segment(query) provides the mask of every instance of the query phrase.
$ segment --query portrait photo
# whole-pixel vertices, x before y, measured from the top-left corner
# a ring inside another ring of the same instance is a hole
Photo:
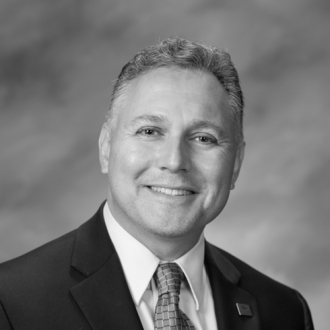
[[[0,330],[78,329],[217,330],[328,330],[330,298],[330,92],[330,3],[325,0],[154,1],[150,0],[93,1],[3,0],[0,7]]]

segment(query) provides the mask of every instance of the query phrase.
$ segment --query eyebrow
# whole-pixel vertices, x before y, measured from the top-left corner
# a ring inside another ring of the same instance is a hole
[[[150,124],[159,123],[163,123],[168,122],[168,121],[165,116],[159,115],[143,115],[136,117],[131,121],[130,125],[135,125],[135,124],[143,122],[144,123],[152,123]]]
[[[214,123],[214,122],[206,120],[194,120],[192,126],[192,128],[197,129],[206,129],[206,128],[215,130],[220,136],[224,136],[226,135],[224,129]]]

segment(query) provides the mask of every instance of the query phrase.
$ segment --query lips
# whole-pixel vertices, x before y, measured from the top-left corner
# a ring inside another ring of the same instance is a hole
[[[190,190],[182,189],[173,189],[161,187],[153,186],[149,186],[150,189],[156,192],[168,195],[177,196],[182,196],[194,194],[194,192]]]

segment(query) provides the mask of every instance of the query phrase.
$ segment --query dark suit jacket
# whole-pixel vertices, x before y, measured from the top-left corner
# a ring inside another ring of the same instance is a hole
[[[142,326],[125,280],[122,268],[117,254],[107,232],[103,217],[103,204],[96,214],[78,229],[23,256],[0,265],[0,330],[14,330],[86,330],[117,329],[142,330]],[[299,293],[267,277],[231,255],[206,242],[205,263],[212,289],[218,326],[218,330],[312,330],[313,326],[310,313],[307,304]],[[253,316],[240,316],[236,307],[236,303],[248,304],[252,310]]]

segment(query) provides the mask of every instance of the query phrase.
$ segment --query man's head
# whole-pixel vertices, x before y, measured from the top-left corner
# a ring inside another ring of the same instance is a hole
[[[124,92],[130,81],[150,71],[158,68],[173,67],[192,70],[208,72],[215,76],[227,93],[229,110],[235,123],[236,135],[237,142],[243,141],[243,113],[244,103],[243,94],[241,90],[238,74],[232,62],[229,54],[225,51],[198,43],[178,38],[168,38],[154,45],[147,47],[135,55],[123,68],[115,84],[111,99],[109,112],[107,117],[110,122],[114,122],[125,96]]]
[[[242,134],[238,134],[238,125],[241,121],[243,102],[236,71],[232,65],[228,54],[212,49],[213,57],[200,46],[180,39],[170,39],[157,46],[148,48],[126,65],[119,77],[115,89],[111,108],[112,116],[103,126],[99,142],[101,167],[103,172],[108,174],[109,187],[108,200],[111,211],[119,223],[129,232],[152,250],[158,250],[154,243],[169,242],[177,242],[180,248],[186,249],[196,242],[205,225],[214,219],[222,210],[238,176],[244,153],[244,145]],[[165,53],[165,47],[180,64],[164,65]],[[196,65],[192,67],[194,57],[197,64],[201,62],[218,72],[218,76]],[[154,49],[158,47],[161,60],[157,62]],[[239,114],[231,108],[239,103]],[[153,67],[143,65],[149,61],[153,61]],[[190,65],[185,65],[190,53]],[[225,61],[227,69],[220,67]]]

